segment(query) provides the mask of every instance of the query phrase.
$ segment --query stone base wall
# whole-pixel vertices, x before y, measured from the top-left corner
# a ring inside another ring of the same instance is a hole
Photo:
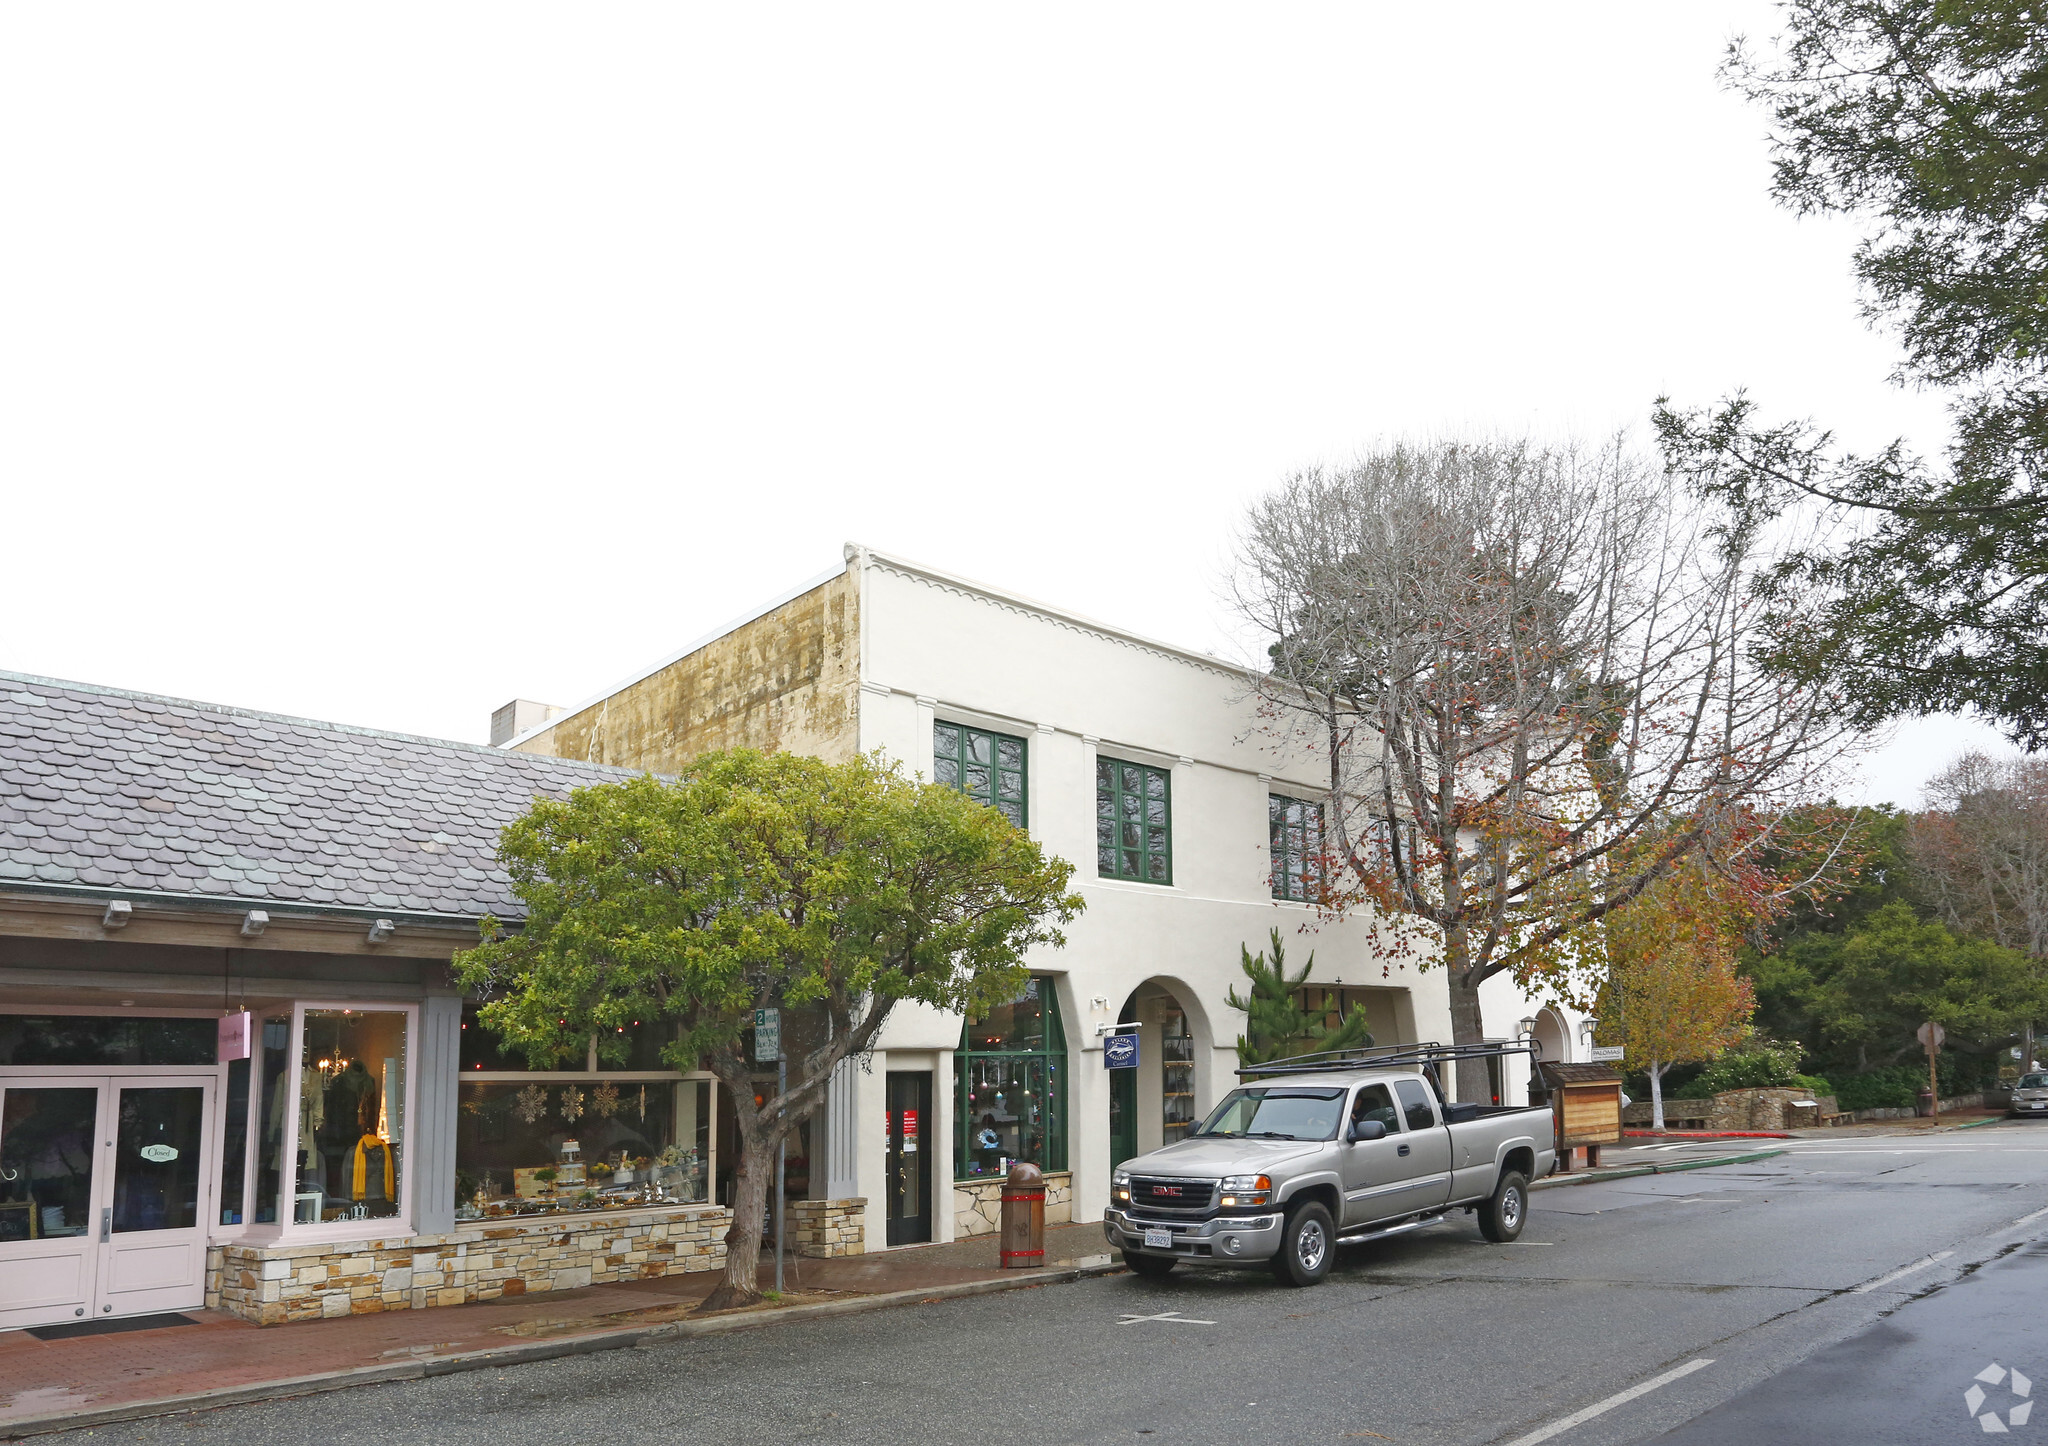
[[[1833,1097],[1816,1098],[1811,1092],[1796,1088],[1771,1087],[1728,1091],[1715,1095],[1707,1129],[1718,1131],[1773,1131],[1817,1125],[1824,1114],[1834,1113]],[[1813,1101],[1818,1108],[1793,1109],[1794,1102]]]
[[[999,1232],[1003,1181],[956,1182],[954,1186],[955,1236],[959,1238]],[[1044,1178],[1046,1193],[1045,1221],[1047,1225],[1071,1223],[1073,1190],[1071,1172],[1046,1172]]]
[[[207,1304],[261,1324],[421,1308],[723,1268],[731,1211],[717,1206],[688,1206],[519,1221],[474,1222],[448,1234],[336,1243],[228,1244],[209,1250]]]
[[[857,1256],[864,1253],[864,1224],[867,1201],[863,1198],[792,1201],[787,1204],[792,1245],[797,1255],[815,1258]]]

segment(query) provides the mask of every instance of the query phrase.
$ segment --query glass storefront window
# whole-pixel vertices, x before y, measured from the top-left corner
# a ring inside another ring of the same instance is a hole
[[[1016,1000],[993,1009],[982,1019],[966,1021],[955,1061],[956,1116],[955,1173],[961,1179],[999,1179],[1013,1162],[1027,1161],[1049,1171],[1066,1169],[1066,1048],[1053,979],[1034,976]]]
[[[99,1101],[98,1088],[11,1088],[0,1094],[0,1242],[86,1234],[91,1227],[90,1208]]]
[[[393,1010],[307,1008],[304,1013],[297,1095],[297,1179],[291,1220],[302,1224],[389,1217],[401,1213],[404,1158],[408,1014]],[[272,1093],[290,1081],[281,1076]]]
[[[467,1219],[612,1208],[641,1203],[700,1203],[708,1198],[711,1110],[708,1080],[621,1081],[599,1077],[567,1080],[552,1076],[525,1081],[464,1079],[461,1083],[457,1135],[457,1217]]]
[[[81,1016],[0,1014],[0,1066],[213,1066],[217,1059],[217,1024],[212,1018],[159,1018],[118,1015]]]
[[[279,1221],[279,1202],[289,1145],[286,1127],[289,1104],[290,1015],[285,1014],[266,1017],[261,1023],[259,1051],[255,1063],[260,1067],[263,1084],[252,1222],[271,1225]]]
[[[244,1217],[250,1087],[252,1059],[229,1061],[222,1141],[218,1223],[223,1226],[241,1225]]]

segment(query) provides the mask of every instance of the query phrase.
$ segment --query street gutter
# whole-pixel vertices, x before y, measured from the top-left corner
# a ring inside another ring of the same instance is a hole
[[[1735,1155],[1704,1159],[1663,1162],[1635,1166],[1551,1176],[1531,1184],[1531,1190],[1590,1184],[1649,1175],[1671,1173],[1764,1160],[1787,1153],[1782,1149],[1770,1149]]]
[[[85,1410],[0,1421],[0,1440],[15,1440],[30,1436],[317,1393],[363,1385],[428,1378],[692,1338],[705,1337],[886,1308],[1087,1279],[1125,1271],[1122,1261],[1021,1272],[1011,1277],[899,1291],[694,1320],[686,1319],[645,1326],[621,1328],[385,1365],[358,1367]]]

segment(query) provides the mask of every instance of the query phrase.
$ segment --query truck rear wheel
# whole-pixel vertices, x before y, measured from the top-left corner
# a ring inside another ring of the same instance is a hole
[[[1520,1173],[1509,1171],[1502,1174],[1491,1197],[1477,1209],[1478,1221],[1484,1238],[1496,1243],[1510,1243],[1521,1234],[1527,1214],[1527,1181]]]
[[[1282,1284],[1305,1288],[1320,1283],[1330,1270],[1335,1246],[1333,1222],[1329,1211],[1319,1203],[1309,1200],[1290,1212],[1283,1227],[1281,1246],[1272,1263],[1273,1273]]]
[[[1125,1250],[1122,1255],[1126,1266],[1136,1275],[1150,1279],[1158,1279],[1169,1275],[1177,1262],[1171,1258],[1147,1255],[1131,1250]]]

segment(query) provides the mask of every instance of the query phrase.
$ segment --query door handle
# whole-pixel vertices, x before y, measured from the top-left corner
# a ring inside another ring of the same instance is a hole
[[[1403,1144],[1398,1147],[1397,1153],[1401,1156],[1409,1156],[1411,1146]]]
[[[111,1235],[111,1207],[107,1207],[102,1210],[99,1239],[100,1243],[109,1243]]]

